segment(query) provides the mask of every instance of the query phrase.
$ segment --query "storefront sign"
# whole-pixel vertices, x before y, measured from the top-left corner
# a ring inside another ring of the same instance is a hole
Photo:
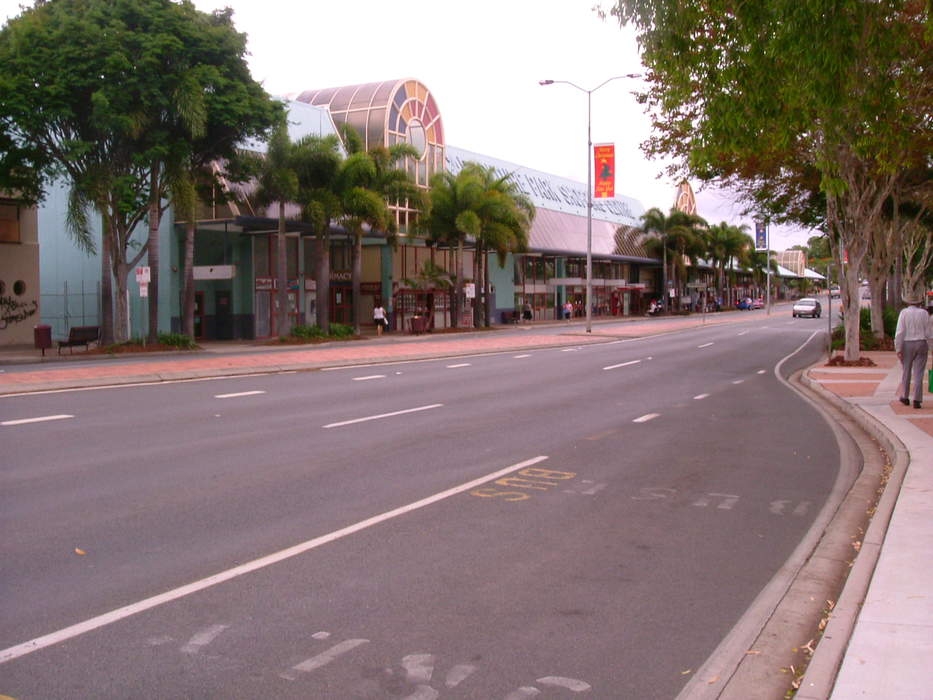
[[[255,291],[268,291],[274,289],[274,282],[273,278],[269,277],[257,277],[255,280]]]
[[[142,285],[147,284],[151,281],[150,278],[150,266],[140,266],[135,268],[135,275],[137,284]]]
[[[330,276],[331,281],[351,281],[352,277],[352,273],[349,271],[341,271],[337,272],[331,271]]]
[[[464,283],[464,289],[465,295],[467,299],[475,299],[476,295],[475,283]]]
[[[614,190],[615,172],[614,144],[594,144],[594,171],[594,198],[612,198],[616,195]]]
[[[217,265],[213,266],[193,266],[193,278],[196,280],[211,280],[234,279],[236,274],[236,269],[235,265]]]

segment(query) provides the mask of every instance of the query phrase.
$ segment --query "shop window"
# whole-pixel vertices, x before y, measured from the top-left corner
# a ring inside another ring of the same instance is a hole
[[[258,236],[254,239],[254,277],[267,277],[271,276],[270,268],[269,241],[268,237]]]
[[[7,202],[0,202],[0,242],[5,243],[20,243],[21,239],[19,215],[19,209],[18,205]]]
[[[349,243],[344,242],[333,242],[330,249],[331,257],[331,270],[334,272],[343,272],[351,270],[350,249]]]

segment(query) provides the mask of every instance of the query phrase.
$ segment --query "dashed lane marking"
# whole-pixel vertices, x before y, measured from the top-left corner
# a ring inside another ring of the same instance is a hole
[[[446,367],[449,369],[467,367],[471,366],[471,363],[459,363],[457,364],[447,365]]]
[[[262,390],[255,390],[251,391],[239,392],[234,393],[220,394],[214,396],[214,398],[221,399],[235,398],[248,396],[265,394],[266,392]]]
[[[744,379],[740,379],[732,381],[732,384],[736,385],[740,384],[744,382]]]
[[[512,359],[524,359],[532,356],[529,354],[519,354],[521,355],[517,355]]]
[[[74,418],[74,415],[66,414],[61,414],[57,415],[53,415],[22,419],[11,420],[0,422],[0,425],[5,426],[11,426],[59,420]]]
[[[350,639],[339,643],[327,650],[296,665],[286,672],[279,675],[286,680],[295,680],[299,673],[308,673],[324,666],[330,663],[340,656],[360,646],[369,642],[369,640],[363,639]]]
[[[438,408],[444,405],[439,403],[409,409],[363,417],[339,422],[332,423],[322,426],[324,428],[333,428],[385,418],[390,417]]]
[[[204,647],[211,643],[221,632],[228,628],[228,625],[218,624],[209,627],[195,634],[181,649],[182,652],[188,654],[196,654]]]
[[[650,413],[639,417],[633,420],[633,422],[638,423],[643,423],[651,420],[660,416],[660,414],[656,413]]]
[[[708,393],[703,393],[693,397],[694,400],[701,400],[706,398],[710,396],[710,394]]]
[[[634,360],[632,361],[626,362],[618,364],[608,366],[601,368],[604,370],[610,370],[622,367],[638,364],[642,361],[640,360]]]
[[[364,381],[376,379],[386,378],[386,375],[370,375],[366,376],[358,377],[351,378],[355,381]]]
[[[711,342],[710,342],[708,343],[702,344],[696,347],[699,349],[711,346],[715,343]]]

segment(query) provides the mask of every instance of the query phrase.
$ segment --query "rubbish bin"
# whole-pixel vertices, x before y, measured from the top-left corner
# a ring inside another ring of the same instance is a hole
[[[51,326],[47,325],[36,325],[34,328],[34,344],[36,349],[41,349],[43,357],[45,349],[52,348],[51,330]]]

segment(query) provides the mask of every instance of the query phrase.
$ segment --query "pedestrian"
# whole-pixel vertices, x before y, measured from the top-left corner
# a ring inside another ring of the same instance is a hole
[[[933,338],[933,320],[925,310],[921,308],[922,299],[921,294],[916,292],[903,295],[903,301],[909,305],[900,311],[897,322],[894,341],[896,354],[903,366],[900,402],[905,405],[911,405],[909,400],[911,380],[914,382],[913,407],[918,410],[922,407],[923,379],[926,366],[927,355],[931,348],[930,342]]]
[[[381,300],[377,300],[373,312],[373,317],[377,331],[377,336],[381,336],[384,328],[387,328],[387,320],[386,311],[382,305]]]
[[[533,317],[533,312],[532,307],[528,301],[525,301],[522,307],[522,314],[523,320],[527,321],[531,321]]]
[[[568,299],[563,306],[563,311],[564,319],[569,322],[571,319],[573,311],[573,306],[572,302]]]

